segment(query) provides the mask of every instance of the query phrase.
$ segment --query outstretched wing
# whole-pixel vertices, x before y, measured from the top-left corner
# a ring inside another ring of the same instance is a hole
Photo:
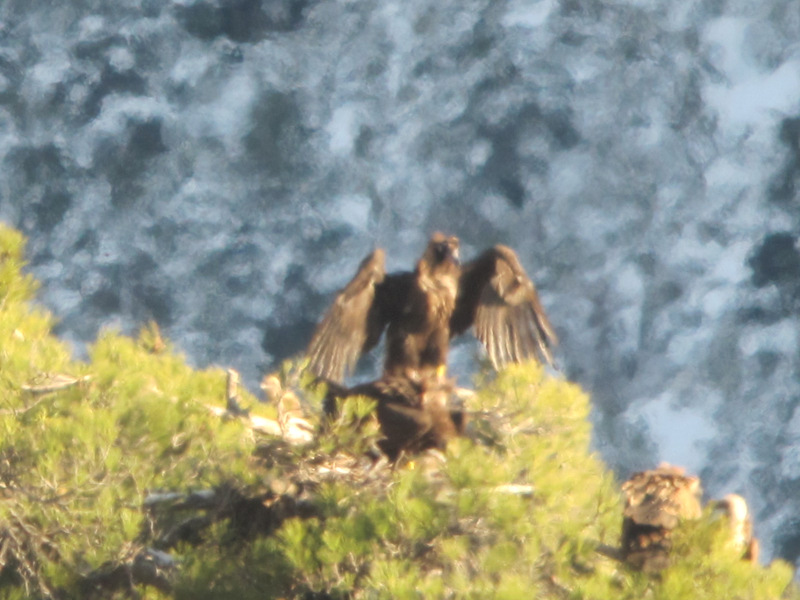
[[[498,245],[491,248],[463,267],[459,283],[459,292],[455,310],[451,319],[451,336],[458,335],[474,325],[475,336],[483,343],[493,364],[497,369],[510,362],[516,362],[535,357],[552,365],[554,361],[550,349],[557,344],[557,337],[544,311],[533,283],[525,272],[513,250],[503,245]]]
[[[317,327],[308,348],[309,368],[315,374],[330,381],[341,382],[346,374],[351,373],[360,356],[376,345],[390,320],[395,319],[399,304],[403,302],[408,289],[407,274],[387,275],[385,271],[385,252],[381,249],[376,249],[362,261],[355,276],[339,293]]]
[[[315,375],[341,383],[346,372],[352,371],[360,355],[376,344],[386,323],[382,321],[379,308],[375,303],[376,288],[385,278],[385,252],[381,249],[376,249],[362,261],[355,276],[338,294],[316,329],[308,348],[309,368]]]

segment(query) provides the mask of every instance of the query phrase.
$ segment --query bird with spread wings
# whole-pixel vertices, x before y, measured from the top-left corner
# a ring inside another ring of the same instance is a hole
[[[338,294],[316,329],[307,351],[311,372],[332,382],[341,382],[346,374],[352,371],[360,356],[373,348],[386,330],[387,337],[383,376],[425,377],[445,374],[450,339],[473,328],[475,336],[482,342],[493,365],[498,368],[508,363],[533,358],[553,364],[551,349],[557,342],[557,337],[542,307],[535,286],[525,272],[513,250],[503,245],[494,246],[462,266],[459,260],[459,240],[438,232],[432,235],[413,272],[385,273],[385,251],[376,249],[362,261],[355,276]]]

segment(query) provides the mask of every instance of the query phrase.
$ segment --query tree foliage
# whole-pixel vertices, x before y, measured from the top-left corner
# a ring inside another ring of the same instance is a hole
[[[335,423],[319,422],[320,397],[304,387],[297,370],[287,367],[281,375],[283,386],[297,394],[319,433],[304,446],[257,433],[241,418],[222,418],[208,407],[225,408],[225,370],[194,370],[148,325],[136,340],[106,330],[91,348],[89,362],[74,361],[68,348],[51,334],[53,318],[33,304],[36,282],[22,272],[23,239],[16,232],[0,227],[0,540],[0,598],[102,598],[144,595],[149,598],[582,598],[747,599],[796,597],[788,565],[754,566],[737,559],[725,544],[725,525],[708,516],[676,533],[673,565],[657,577],[634,572],[596,549],[618,544],[621,522],[620,486],[590,447],[589,398],[575,385],[548,375],[535,363],[513,367],[482,383],[466,407],[472,417],[468,437],[450,444],[445,455],[434,453],[402,458],[395,466],[378,459],[374,448],[379,434],[366,399],[349,399]],[[242,392],[240,400],[251,412],[275,418],[276,408]]]

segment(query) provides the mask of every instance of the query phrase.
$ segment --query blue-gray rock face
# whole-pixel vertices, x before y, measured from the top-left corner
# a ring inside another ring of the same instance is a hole
[[[460,235],[465,258],[500,240],[514,247],[534,279],[563,341],[560,358],[567,374],[592,392],[596,406],[597,447],[621,475],[664,459],[701,473],[709,493],[741,492],[751,502],[768,555],[800,555],[800,367],[798,355],[800,162],[800,4],[794,0],[743,1],[671,0],[376,0],[325,2],[314,0],[91,0],[61,3],[7,0],[0,5],[0,218],[29,234],[31,270],[43,282],[42,301],[60,317],[59,333],[80,349],[106,324],[131,332],[154,318],[197,366],[215,363],[239,368],[251,385],[270,367],[303,348],[321,311],[375,243],[387,248],[390,268],[410,268],[434,228]],[[455,369],[465,373],[476,346],[461,343],[454,356]]]

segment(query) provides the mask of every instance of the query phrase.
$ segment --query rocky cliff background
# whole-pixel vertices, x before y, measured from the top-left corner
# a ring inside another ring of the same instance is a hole
[[[219,364],[239,368],[252,389],[263,373],[304,348],[318,315],[375,244],[387,249],[390,269],[410,268],[434,228],[461,236],[465,258],[501,240],[515,248],[536,284],[562,340],[559,358],[566,374],[594,395],[597,449],[621,475],[666,459],[701,474],[710,495],[739,491],[751,502],[767,556],[800,556],[800,366],[798,362],[800,258],[797,242],[800,211],[800,4],[792,0],[714,0],[625,2],[621,0],[370,0],[358,1],[272,0],[90,0],[66,3],[8,0],[0,5],[0,218],[29,235],[30,270],[43,282],[41,300],[61,318],[59,332],[81,354],[103,326],[114,325],[127,332],[154,318],[196,365]],[[465,341],[454,351],[453,368],[466,383],[479,349]]]

